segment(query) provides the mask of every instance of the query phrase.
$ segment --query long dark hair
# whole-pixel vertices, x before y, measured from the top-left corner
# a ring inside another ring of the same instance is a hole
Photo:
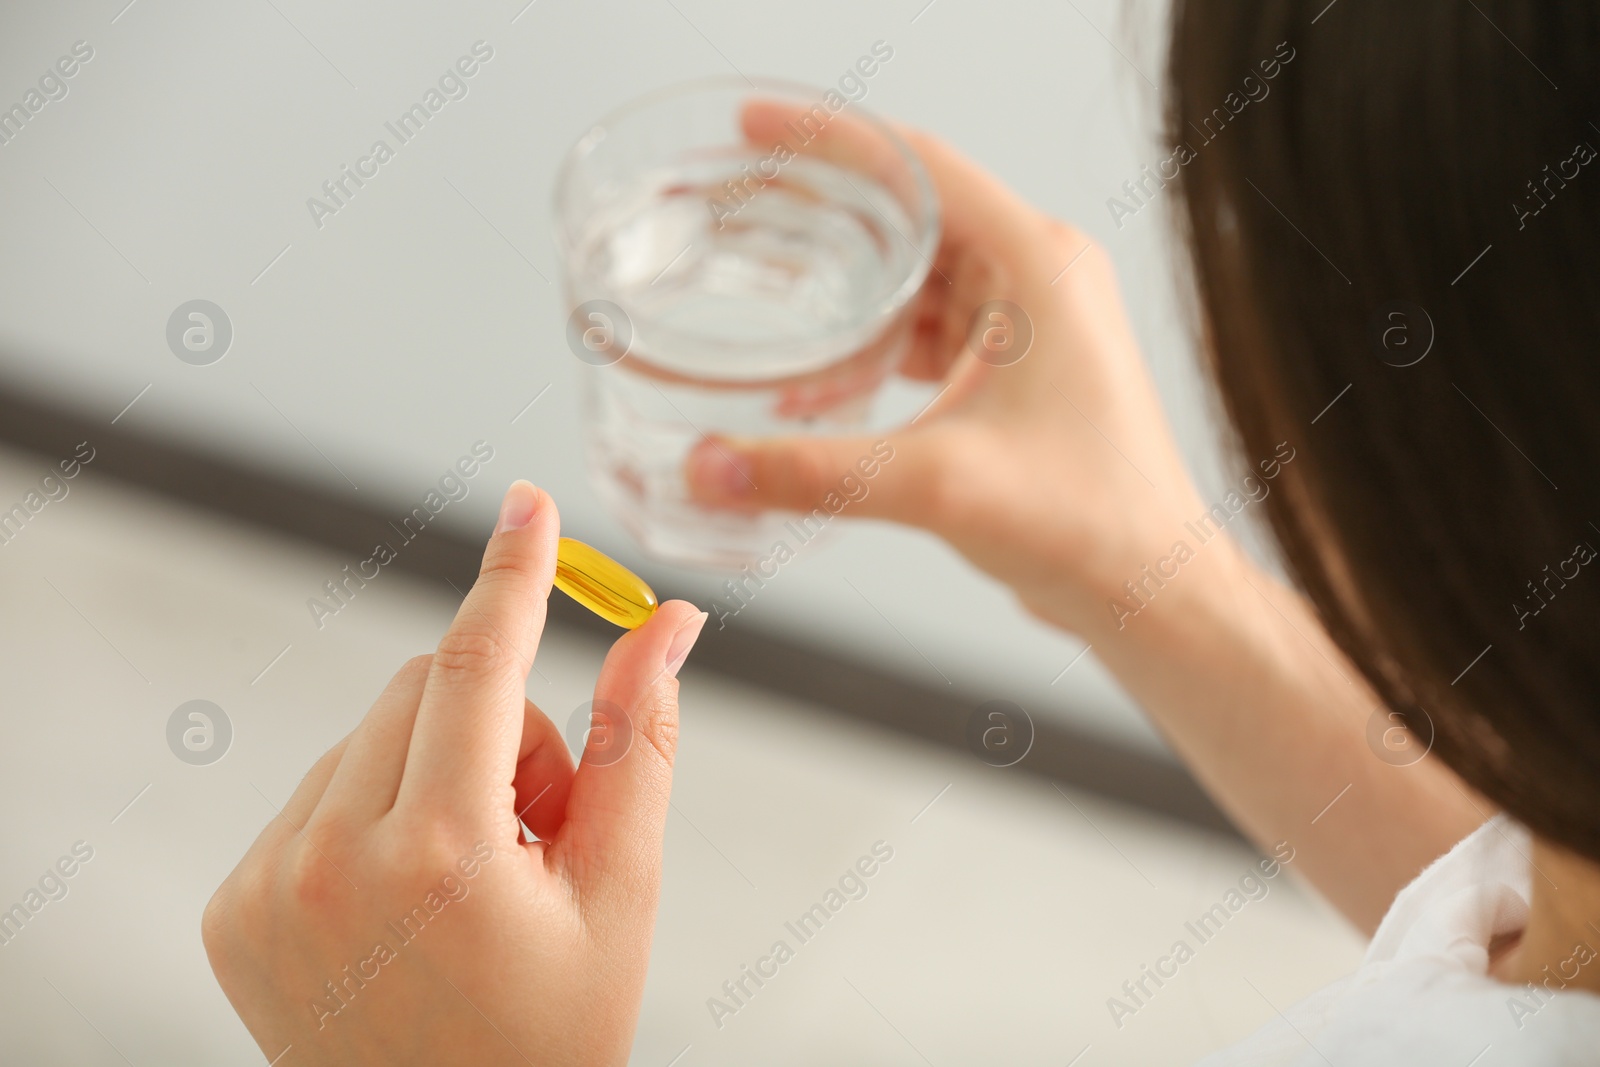
[[[1193,257],[1200,326],[1225,406],[1247,457],[1267,456],[1285,439],[1299,450],[1284,488],[1265,503],[1287,563],[1339,643],[1383,697],[1464,781],[1542,836],[1600,860],[1600,436],[1600,5],[1502,0],[1176,0],[1168,74],[1167,133],[1181,153],[1179,221]]]

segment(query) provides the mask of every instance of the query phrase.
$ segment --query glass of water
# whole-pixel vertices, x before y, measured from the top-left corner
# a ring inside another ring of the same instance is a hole
[[[556,184],[556,232],[563,263],[569,348],[583,361],[587,451],[593,481],[606,505],[651,555],[668,561],[735,569],[772,549],[784,518],[701,509],[689,499],[684,469],[689,451],[706,438],[847,432],[864,426],[874,396],[909,343],[913,300],[930,270],[940,234],[936,196],[921,162],[890,128],[834,91],[734,77],[701,80],[653,93],[602,118],[568,153]]]

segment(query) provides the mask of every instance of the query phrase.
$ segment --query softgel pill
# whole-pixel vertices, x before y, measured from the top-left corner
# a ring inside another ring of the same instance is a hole
[[[596,549],[572,538],[562,537],[559,541],[554,582],[556,587],[606,620],[630,630],[639,627],[653,615],[658,605],[655,594],[641,578]]]

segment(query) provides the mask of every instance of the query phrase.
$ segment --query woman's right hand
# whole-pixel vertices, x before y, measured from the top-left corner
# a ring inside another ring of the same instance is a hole
[[[848,514],[900,522],[933,531],[1014,590],[1031,612],[1075,632],[1091,634],[1114,620],[1106,605],[1143,566],[1170,552],[1184,521],[1204,510],[1179,456],[1122,307],[1109,256],[1078,230],[1042,214],[947,145],[923,133],[900,130],[928,168],[942,204],[944,233],[934,266],[915,306],[913,340],[900,371],[909,377],[947,383],[935,403],[909,426],[886,435],[895,451]],[[875,436],[857,438],[795,437],[703,441],[688,460],[691,491],[701,503],[715,507],[809,511],[871,452]],[[1022,360],[995,367],[974,357],[968,338],[981,304],[1009,300],[1031,321],[1034,340]],[[785,111],[755,106],[743,116],[747,135],[756,144],[779,140]],[[851,131],[841,117],[821,135],[848,140]]]

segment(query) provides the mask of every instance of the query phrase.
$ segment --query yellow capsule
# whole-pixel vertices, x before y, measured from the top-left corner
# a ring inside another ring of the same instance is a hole
[[[554,585],[607,621],[630,630],[639,627],[652,616],[658,605],[655,595],[645,582],[626,568],[594,548],[572,538],[562,537],[559,541]]]

